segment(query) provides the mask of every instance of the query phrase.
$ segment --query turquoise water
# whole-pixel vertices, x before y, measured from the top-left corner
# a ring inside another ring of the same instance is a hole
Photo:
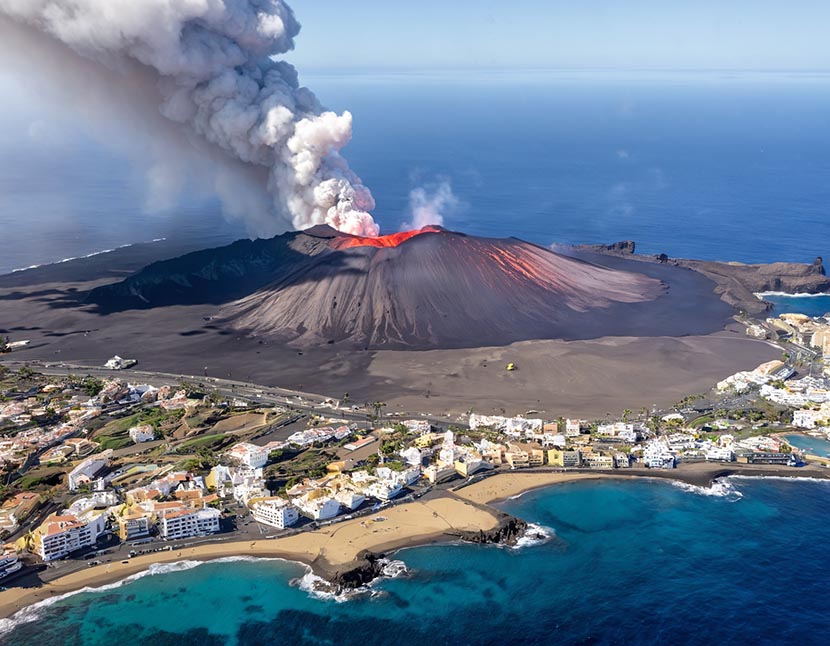
[[[794,434],[785,436],[786,440],[794,447],[807,452],[813,455],[824,456],[830,455],[830,441],[812,437],[812,436]]]
[[[830,624],[827,578],[830,560],[830,528],[824,519],[830,499],[830,483],[735,479],[708,495],[664,482],[635,481],[569,484],[529,494],[509,503],[507,510],[555,530],[555,537],[545,544],[516,549],[467,545],[423,547],[400,553],[410,570],[409,576],[381,582],[375,593],[340,603],[313,598],[288,582],[304,572],[299,566],[277,561],[212,563],[181,572],[146,577],[112,590],[75,595],[43,610],[38,621],[21,625],[5,638],[9,646],[37,643],[77,644],[346,644],[508,644],[611,644],[615,643],[730,644],[824,644]]]
[[[764,299],[774,304],[774,310],[776,314],[785,313],[798,313],[810,316],[822,316],[830,311],[830,295],[823,295],[799,296],[771,295],[764,296]]]

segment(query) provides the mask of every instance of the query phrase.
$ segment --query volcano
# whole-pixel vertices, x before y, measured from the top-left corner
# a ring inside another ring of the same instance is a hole
[[[88,298],[104,311],[211,302],[219,307],[212,324],[244,334],[303,347],[327,344],[342,344],[363,349],[421,349],[502,345],[522,340],[605,336],[618,328],[623,335],[636,331],[630,314],[646,304],[659,300],[666,292],[666,284],[644,274],[604,267],[513,238],[496,239],[471,236],[434,226],[375,238],[351,236],[322,225],[300,232],[291,232],[269,240],[241,241],[224,248],[199,252],[151,265],[123,282],[95,289]]]

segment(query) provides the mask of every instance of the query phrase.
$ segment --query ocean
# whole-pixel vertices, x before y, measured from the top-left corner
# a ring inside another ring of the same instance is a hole
[[[506,510],[549,529],[553,537],[545,543],[517,548],[465,545],[430,546],[404,550],[398,556],[408,566],[408,575],[382,581],[369,593],[344,602],[315,598],[295,583],[305,572],[300,565],[278,561],[241,561],[204,564],[180,571],[148,576],[101,591],[76,594],[30,614],[30,619],[2,637],[7,646],[27,646],[33,643],[101,645],[114,643],[198,645],[241,644],[360,644],[562,644],[825,644],[830,623],[826,565],[830,560],[830,529],[824,519],[830,496],[829,482],[733,478],[708,490],[661,481],[575,482],[532,492],[503,505]]]
[[[656,73],[470,72],[336,75],[304,72],[301,77],[330,108],[355,114],[354,139],[343,152],[377,198],[376,217],[385,232],[397,231],[408,218],[408,196],[412,189],[449,182],[459,204],[443,213],[446,227],[487,236],[517,236],[543,245],[635,240],[641,252],[694,258],[761,262],[779,260],[811,262],[818,255],[827,255],[830,236],[830,126],[830,76],[819,74]],[[246,234],[239,222],[226,223],[215,200],[191,193],[168,214],[147,213],[144,170],[130,165],[123,150],[107,148],[85,128],[49,128],[56,116],[17,101],[0,108],[0,272],[164,237],[215,245]]]
[[[774,304],[774,314],[789,313],[799,313],[815,317],[820,317],[830,313],[830,295],[825,294],[809,295],[765,294],[762,298]]]

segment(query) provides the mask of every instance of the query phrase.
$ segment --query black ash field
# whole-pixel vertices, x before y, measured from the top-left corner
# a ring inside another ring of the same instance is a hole
[[[385,400],[390,408],[439,412],[545,409],[552,413],[597,415],[627,407],[669,404],[687,393],[707,389],[716,380],[778,354],[765,343],[748,340],[732,323],[733,309],[718,298],[713,281],[686,268],[585,253],[571,257],[513,238],[489,240],[435,228],[378,238],[355,238],[323,226],[266,240],[240,241],[226,247],[180,255],[181,248],[150,245],[0,277],[0,329],[14,338],[30,338],[33,344],[13,358],[99,365],[115,353],[138,359],[143,369],[234,378],[339,396],[348,391],[354,400]],[[503,368],[510,361],[520,369],[508,373]]]

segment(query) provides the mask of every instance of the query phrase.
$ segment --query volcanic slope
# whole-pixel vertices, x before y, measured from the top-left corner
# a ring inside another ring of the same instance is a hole
[[[231,327],[259,336],[310,345],[332,342],[375,348],[430,348],[499,345],[521,340],[570,337],[574,327],[608,316],[612,303],[638,303],[659,298],[665,288],[659,281],[634,273],[612,270],[561,255],[516,239],[484,239],[432,228],[415,235],[400,234],[401,243],[387,246],[382,239],[365,239],[340,236],[330,239],[329,252],[316,255],[306,264],[253,294],[223,308],[221,316]]]
[[[494,239],[469,236],[435,227],[378,238],[358,238],[322,226],[264,241],[242,241],[221,249],[199,252],[151,265],[123,282],[95,289],[88,298],[104,311],[193,303],[221,304],[213,323],[221,327],[301,347],[333,343],[362,348],[441,348],[501,345],[523,340],[555,338],[570,339],[640,332],[638,308],[663,297],[667,287],[659,280],[637,273],[612,269],[572,258],[514,238]]]

